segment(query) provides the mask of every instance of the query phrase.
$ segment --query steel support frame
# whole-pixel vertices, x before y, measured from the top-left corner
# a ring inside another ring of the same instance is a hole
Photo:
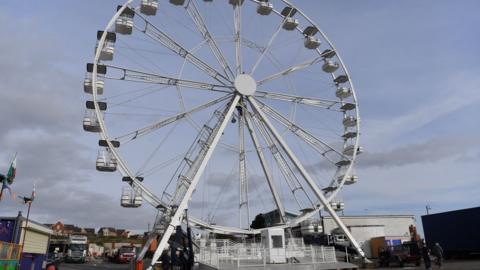
[[[210,33],[207,27],[203,18],[198,10],[196,6],[195,1],[189,1],[185,8],[195,24],[198,30],[206,40],[212,52],[223,69],[225,74],[228,78],[233,80],[235,76],[229,66],[227,61],[221,51],[212,35]]]
[[[314,193],[318,199],[320,201],[342,231],[345,234],[359,254],[361,256],[366,260],[366,255],[360,246],[343,222],[330,205],[320,189],[316,184],[297,157],[296,156],[285,142],[282,137],[268,119],[261,109],[256,101],[253,97],[249,96],[248,100],[254,109],[256,113],[260,116],[262,120],[275,138],[279,143],[292,162],[297,168],[300,173]]]
[[[267,145],[283,176],[293,195],[296,202],[300,209],[305,208],[300,204],[295,191],[302,190],[306,197],[314,208],[315,206],[295,174],[288,164],[281,152],[276,145],[274,141],[268,133],[266,128],[262,122],[258,119],[254,118],[253,119],[257,125],[258,129],[262,135]]]
[[[195,113],[206,109],[214,105],[224,101],[228,99],[233,94],[229,94],[219,98],[211,101],[201,105],[195,107],[187,111],[179,113],[175,115],[171,116],[149,125],[126,134],[118,137],[119,138],[124,138],[128,136],[133,136],[131,140],[136,139],[140,137],[148,134],[154,131],[164,127],[170,124],[174,123]]]
[[[299,126],[288,119],[279,112],[271,107],[260,101],[258,101],[260,107],[263,112],[269,115],[278,122],[286,127],[290,131],[315,149],[319,153],[332,163],[336,162],[326,157],[326,153],[332,152],[336,153],[341,159],[351,160],[351,159],[325,142],[319,139],[304,129],[303,127]]]
[[[136,15],[144,21],[145,27],[142,29],[136,26],[134,26],[137,30],[141,31],[152,39],[159,42],[162,45],[176,54],[185,59],[192,64],[202,71],[221,83],[227,85],[231,83],[230,79],[225,76],[203,61],[197,57],[190,51],[183,47],[171,37],[148,21],[142,14],[136,13]]]
[[[239,101],[240,97],[239,95],[235,95],[221,123],[219,128],[214,136],[213,140],[208,149],[198,169],[194,175],[190,184],[178,207],[161,239],[153,256],[151,264],[147,269],[151,270],[158,260],[160,258],[161,254],[168,244],[168,240],[174,231],[175,228],[181,224],[185,210],[188,206],[188,203],[199,181],[201,176],[217,145],[223,132],[235,109]]]
[[[251,117],[250,117],[249,113],[245,113],[246,119],[246,123],[253,143],[262,168],[264,173],[275,203],[280,215],[281,222],[286,223],[285,209],[276,188],[266,159],[262,150],[262,147],[256,135],[252,121]]]
[[[246,165],[245,142],[245,135],[244,131],[245,127],[245,118],[244,113],[246,110],[243,101],[239,102],[240,110],[238,110],[238,115],[239,149],[239,228],[242,228],[242,208],[245,207],[247,216],[247,229],[250,222],[250,214],[248,196],[248,184],[246,174]]]

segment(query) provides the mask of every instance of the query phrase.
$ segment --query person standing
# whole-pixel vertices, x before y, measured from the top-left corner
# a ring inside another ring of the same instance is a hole
[[[438,242],[437,242],[433,248],[432,251],[432,253],[435,257],[435,263],[440,269],[442,265],[442,261],[444,254],[442,247],[440,246]]]
[[[165,270],[170,270],[170,265],[171,263],[169,254],[168,256],[168,251],[164,251],[161,256],[160,258],[162,265],[162,269]]]
[[[421,253],[424,261],[425,269],[429,270],[430,268],[431,270],[431,265],[430,254],[429,250],[426,244],[427,243],[423,243],[421,250]]]

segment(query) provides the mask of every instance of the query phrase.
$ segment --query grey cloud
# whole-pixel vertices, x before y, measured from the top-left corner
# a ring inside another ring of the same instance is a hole
[[[414,164],[418,164],[438,161],[457,156],[459,158],[465,156],[475,143],[475,139],[471,137],[444,137],[440,138],[435,138],[420,142],[401,145],[391,149],[383,151],[373,152],[366,151],[357,156],[356,163],[356,167],[360,169],[372,167],[380,167],[387,168],[395,166],[404,166]],[[312,171],[324,171],[331,168],[331,164],[324,160],[317,163],[307,165],[306,168]]]
[[[434,162],[456,156],[464,155],[471,147],[475,141],[473,138],[456,137],[452,138],[438,138],[432,139],[418,143],[414,143],[403,145],[387,151],[381,152],[375,152],[371,153],[367,152],[359,156],[357,164],[359,168],[372,167],[380,167],[403,166],[410,164],[416,164],[430,162]]]

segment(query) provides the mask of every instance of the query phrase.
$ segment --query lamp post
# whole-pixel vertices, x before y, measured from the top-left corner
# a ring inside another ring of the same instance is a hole
[[[29,216],[34,195],[30,198],[26,197],[23,197],[24,203],[29,205],[28,206],[26,221],[25,225],[22,230],[23,230],[23,235],[22,244],[20,248],[20,261],[18,265],[18,269],[20,269],[21,265],[20,266],[21,261],[24,251],[24,246],[27,233],[27,229],[29,224]],[[32,196],[34,193],[33,191]]]

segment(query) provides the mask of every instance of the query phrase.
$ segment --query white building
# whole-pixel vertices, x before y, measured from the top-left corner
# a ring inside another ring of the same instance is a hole
[[[370,239],[377,237],[385,237],[386,245],[396,245],[402,242],[410,240],[410,233],[409,228],[411,225],[416,226],[414,215],[367,215],[363,216],[341,216],[341,219],[361,246],[369,258],[371,253]],[[329,216],[325,216],[323,219],[323,223],[326,234],[332,234],[341,233],[334,220]]]

